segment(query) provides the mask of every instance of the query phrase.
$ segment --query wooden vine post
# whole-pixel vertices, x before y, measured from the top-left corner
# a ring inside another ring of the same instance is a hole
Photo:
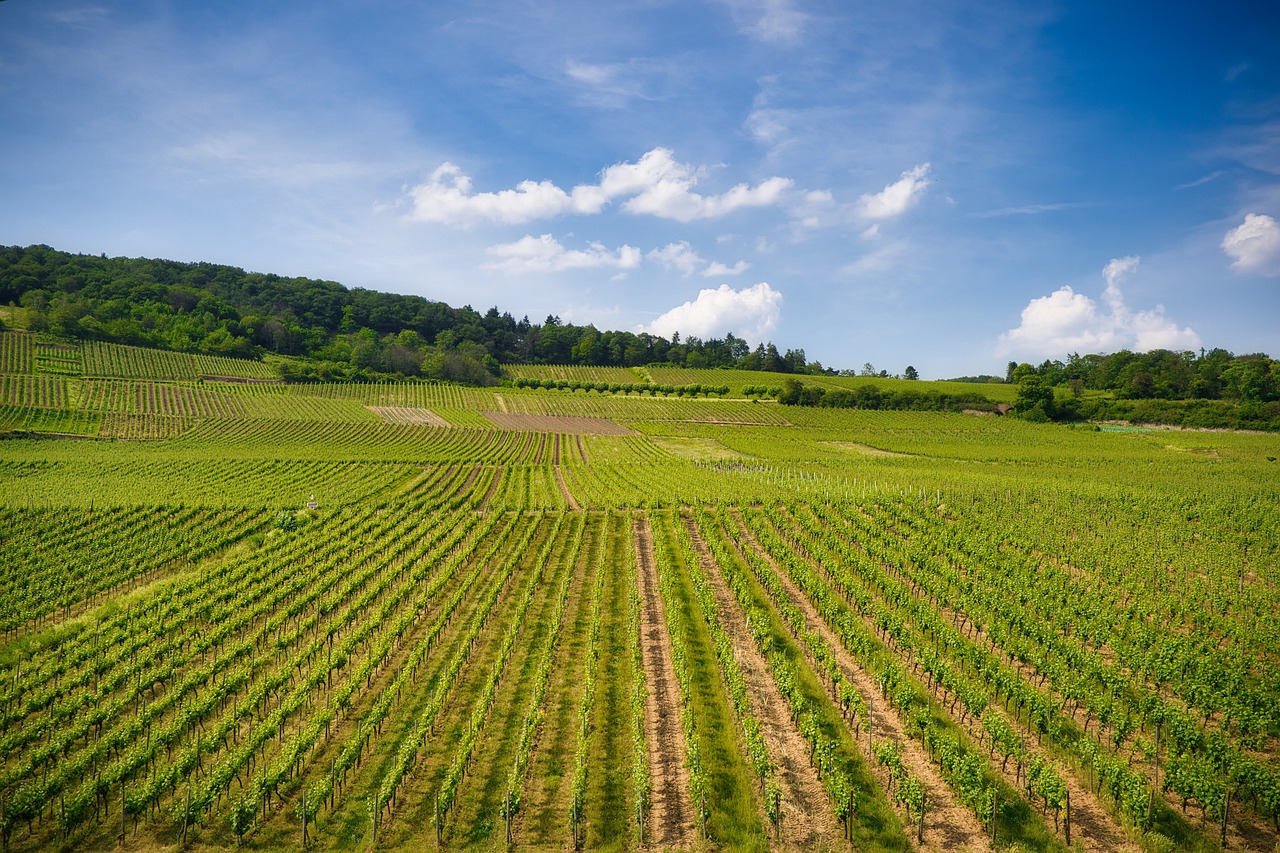
[[[1070,792],[1068,789],[1065,793],[1065,834],[1067,846],[1071,846],[1071,813]]]

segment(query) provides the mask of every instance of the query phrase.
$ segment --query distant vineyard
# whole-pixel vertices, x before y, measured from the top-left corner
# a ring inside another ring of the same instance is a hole
[[[194,380],[202,377],[238,380],[279,380],[268,365],[253,360],[158,350],[92,341],[84,344],[84,375],[94,377],[115,377],[141,379]]]
[[[33,361],[31,335],[22,332],[4,331],[0,333],[0,373],[8,374],[13,373],[31,373]]]

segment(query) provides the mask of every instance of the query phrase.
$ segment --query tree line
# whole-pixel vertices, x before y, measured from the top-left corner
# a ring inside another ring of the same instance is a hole
[[[608,331],[565,323],[551,314],[538,324],[492,307],[483,313],[420,297],[347,287],[332,281],[258,273],[224,265],[72,254],[39,245],[0,247],[0,303],[25,307],[30,329],[73,339],[92,339],[190,352],[253,358],[269,353],[306,358],[282,365],[283,378],[294,381],[360,380],[390,375],[417,376],[492,385],[505,362],[634,367],[658,362],[691,368],[731,368],[788,373],[830,373],[818,362],[808,362],[803,349],[779,350],[771,341],[753,347],[732,333],[719,338]]]

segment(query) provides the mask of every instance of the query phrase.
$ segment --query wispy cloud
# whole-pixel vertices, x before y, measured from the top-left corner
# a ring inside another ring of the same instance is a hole
[[[1192,181],[1175,186],[1175,190],[1180,191],[1190,189],[1210,183],[1225,174],[1225,170],[1216,170],[1212,172]]]
[[[809,16],[796,8],[796,4],[788,0],[722,0],[723,4],[728,7],[736,23],[742,32],[767,43],[786,45],[795,45],[801,41]]]
[[[564,75],[569,84],[577,89],[582,99],[591,105],[612,108],[624,108],[637,101],[653,101],[663,98],[672,74],[669,63],[645,58],[633,58],[626,61],[597,63],[567,60],[564,69]]]
[[[973,218],[997,218],[1011,216],[1026,216],[1096,207],[1094,202],[1063,202],[1058,203],[1034,204],[1001,208],[977,212],[970,214]]]

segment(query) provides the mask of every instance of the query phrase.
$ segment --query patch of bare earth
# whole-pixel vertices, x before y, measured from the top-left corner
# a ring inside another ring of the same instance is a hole
[[[450,427],[449,422],[427,409],[416,407],[382,406],[370,406],[365,407],[376,414],[384,421],[391,423],[424,425],[438,427]]]
[[[796,850],[835,849],[843,846],[843,832],[827,795],[809,761],[809,745],[791,722],[790,707],[771,676],[768,663],[755,644],[743,614],[706,545],[694,520],[686,515],[684,520],[703,569],[711,583],[721,624],[732,641],[734,654],[748,687],[753,712],[760,725],[770,756],[778,763],[776,777],[782,789],[781,849]]]
[[[564,479],[561,467],[557,464],[553,469],[556,481],[561,492],[571,509],[576,512],[581,510],[581,506],[577,502]]]
[[[634,435],[632,430],[606,418],[578,417],[549,415],[519,414],[500,412],[484,412],[485,417],[496,426],[502,429],[520,431],[563,433],[574,435]]]
[[[749,547],[769,563],[791,599],[804,613],[808,627],[817,629],[833,650],[844,678],[854,685],[872,710],[871,738],[875,740],[889,739],[901,748],[903,762],[926,789],[927,806],[922,848],[933,850],[987,851],[991,849],[987,832],[972,812],[957,800],[920,744],[906,735],[901,718],[881,697],[874,679],[861,668],[819,614],[808,598],[794,583],[788,574],[757,541],[735,513],[739,529],[734,533],[742,539],[735,547]],[[870,749],[865,724],[855,730],[859,751],[883,788],[888,789],[889,779],[887,771],[877,763]],[[808,653],[807,644],[801,643],[802,648]]]
[[[679,689],[674,670],[653,552],[652,535],[646,518],[640,516],[634,523],[633,536],[637,557],[639,594],[641,601],[640,626],[642,655],[648,689],[645,701],[645,732],[649,747],[652,801],[644,839],[649,846],[664,849],[690,846],[695,839],[695,828],[689,800],[689,777],[685,762],[685,739],[681,722]]]

